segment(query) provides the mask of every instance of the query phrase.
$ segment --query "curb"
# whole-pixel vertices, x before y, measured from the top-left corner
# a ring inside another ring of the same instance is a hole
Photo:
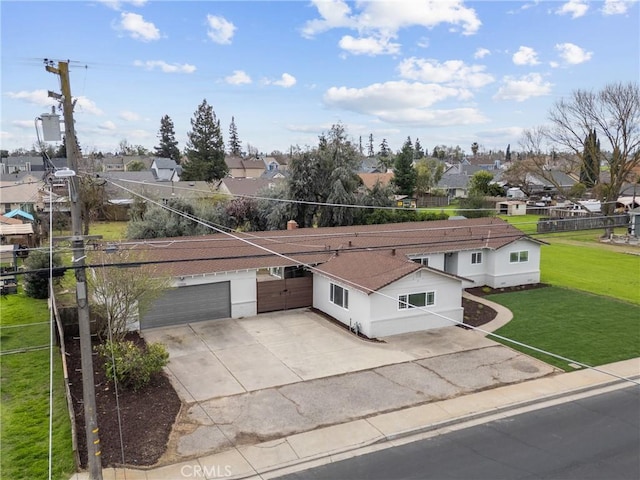
[[[258,470],[254,469],[255,473],[229,477],[233,479],[252,478],[300,466],[337,455],[344,455],[374,445],[379,445],[409,437],[444,429],[453,426],[524,408],[537,404],[542,404],[563,398],[579,395],[593,391],[602,390],[627,383],[626,380],[619,379],[585,387],[580,387],[567,391],[498,407],[488,410],[450,419],[416,428],[410,429],[387,435],[382,435],[378,438],[340,449],[332,450],[308,457],[284,463],[279,465]],[[628,378],[632,380],[640,380],[640,374]],[[282,472],[283,476],[299,469],[291,472]],[[363,419],[372,418],[372,416]]]

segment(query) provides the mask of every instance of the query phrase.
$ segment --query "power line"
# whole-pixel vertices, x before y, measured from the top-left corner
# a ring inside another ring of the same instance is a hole
[[[538,352],[569,363],[574,363],[583,367],[589,369],[629,382],[640,385],[640,381],[625,377],[616,374],[552,352],[503,336],[490,332],[478,327],[468,325],[434,311],[430,311],[424,307],[413,306],[427,314],[436,316],[445,320],[455,325],[463,326],[482,333],[486,336],[491,336],[512,344]],[[247,239],[225,231],[219,228],[196,219],[189,215],[161,204],[141,195],[136,193],[142,198],[161,207],[171,211],[190,220],[195,221],[206,227],[245,243],[292,262],[297,265],[305,267],[311,272],[326,276],[328,275],[315,267],[275,251],[261,245],[256,244]],[[396,298],[381,292],[342,278],[336,275],[330,274],[329,277],[336,279],[347,285],[351,285],[362,291],[367,292],[368,294],[381,296],[395,302]]]

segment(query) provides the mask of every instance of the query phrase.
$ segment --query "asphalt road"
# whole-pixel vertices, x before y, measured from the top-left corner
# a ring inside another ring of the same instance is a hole
[[[373,479],[389,480],[393,479],[530,480],[537,479],[580,480],[623,479],[636,480],[640,478],[640,388],[635,386],[534,411],[508,418],[360,456],[282,477],[287,480],[302,479]]]

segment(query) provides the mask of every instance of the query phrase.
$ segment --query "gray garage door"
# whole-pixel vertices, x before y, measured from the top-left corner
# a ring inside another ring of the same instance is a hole
[[[169,290],[153,302],[153,305],[141,319],[140,324],[140,329],[184,324],[194,322],[231,317],[230,292],[230,282],[225,282],[211,284],[173,288]]]

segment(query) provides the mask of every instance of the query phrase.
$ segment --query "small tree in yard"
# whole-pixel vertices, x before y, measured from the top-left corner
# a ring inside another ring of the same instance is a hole
[[[49,297],[49,274],[48,270],[52,265],[54,268],[62,266],[61,260],[58,255],[54,253],[52,259],[52,263],[50,266],[50,258],[48,250],[32,250],[25,262],[26,270],[42,270],[41,272],[27,273],[24,276],[24,287],[25,293],[28,297],[40,299],[44,299]]]
[[[92,260],[92,264],[120,262],[124,264],[138,264],[138,266],[128,265],[117,267],[94,268],[87,277],[93,302],[93,308],[98,317],[98,335],[101,340],[122,341],[128,331],[128,326],[132,318],[142,314],[150,307],[151,303],[163,290],[169,286],[169,279],[158,274],[156,268],[151,265],[139,265],[144,260],[138,251],[126,250],[115,254],[100,253]]]

